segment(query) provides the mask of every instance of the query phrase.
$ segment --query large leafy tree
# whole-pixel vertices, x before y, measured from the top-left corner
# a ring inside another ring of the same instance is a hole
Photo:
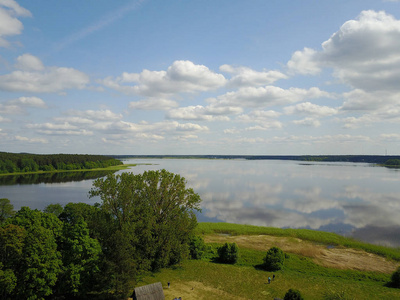
[[[107,240],[111,241],[117,235],[125,238],[123,243],[110,242],[106,250],[111,252],[108,256],[110,264],[116,270],[120,270],[120,275],[127,271],[125,266],[129,265],[131,270],[139,271],[149,269],[155,270],[178,262],[189,253],[188,245],[190,236],[197,224],[195,212],[200,210],[200,197],[190,188],[186,188],[186,180],[179,175],[163,170],[159,171],[148,171],[138,175],[131,173],[123,173],[119,175],[111,174],[104,178],[95,180],[92,189],[89,193],[91,197],[100,196],[102,202],[100,208],[112,217],[116,235]]]
[[[9,199],[5,198],[1,198],[0,201],[0,224],[4,222],[7,218],[11,217],[15,213],[13,205],[11,204]]]
[[[20,259],[15,261],[12,267],[18,283],[13,291],[16,299],[41,299],[52,294],[54,285],[61,270],[62,263],[59,251],[57,249],[57,240],[59,237],[62,229],[61,222],[54,214],[46,214],[37,210],[32,210],[26,207],[22,207],[14,216],[7,221],[12,224],[24,229],[26,233],[23,242]]]

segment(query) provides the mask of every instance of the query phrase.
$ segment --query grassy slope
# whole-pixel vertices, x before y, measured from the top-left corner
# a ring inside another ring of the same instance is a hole
[[[211,250],[206,258],[198,261],[194,260],[185,261],[178,268],[166,269],[143,278],[139,285],[161,281],[165,287],[164,291],[167,299],[181,297],[186,300],[195,299],[265,299],[282,298],[289,288],[295,288],[300,290],[305,299],[323,299],[325,293],[341,293],[347,298],[334,298],[338,299],[400,299],[400,290],[386,287],[386,283],[390,280],[390,274],[349,270],[341,270],[323,267],[314,263],[311,259],[293,254],[286,260],[284,269],[275,273],[276,279],[271,284],[267,284],[267,278],[273,273],[261,270],[256,266],[262,263],[265,252],[251,249],[240,249],[240,260],[234,265],[225,265],[213,262],[213,256],[215,256],[217,244],[210,244]],[[219,233],[228,233],[234,235],[257,235],[264,234],[302,238],[320,243],[342,245],[352,245],[361,249],[369,248],[368,245],[327,233],[301,230],[285,230],[261,227],[220,223],[199,223],[198,232],[208,235]],[[399,249],[392,249],[380,247],[379,252],[393,258],[399,257]],[[171,282],[171,289],[166,288],[167,281]]]

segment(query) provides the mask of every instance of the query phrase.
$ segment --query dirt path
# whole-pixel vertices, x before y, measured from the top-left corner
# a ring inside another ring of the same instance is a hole
[[[268,251],[269,248],[276,246],[280,248],[285,252],[297,254],[312,258],[315,263],[323,266],[341,269],[348,269],[364,271],[373,271],[385,273],[391,273],[395,271],[399,264],[398,262],[390,261],[380,256],[368,253],[364,251],[347,248],[328,248],[323,245],[317,245],[310,242],[295,238],[277,237],[265,235],[251,236],[247,235],[243,236],[209,235],[204,238],[206,243],[216,243],[235,242],[241,247],[258,250]]]

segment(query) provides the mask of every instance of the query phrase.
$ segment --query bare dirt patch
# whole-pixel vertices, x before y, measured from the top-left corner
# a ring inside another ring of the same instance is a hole
[[[164,286],[164,294],[166,299],[172,299],[180,297],[185,300],[192,300],[213,299],[217,299],[221,300],[228,299],[247,300],[246,299],[238,296],[234,296],[221,290],[205,285],[203,283],[195,281],[190,281],[186,282],[174,282],[170,288]]]
[[[265,251],[274,246],[281,248],[284,252],[297,254],[312,258],[315,263],[327,267],[331,267],[339,269],[348,269],[364,271],[373,271],[385,273],[391,273],[395,271],[399,263],[388,260],[380,256],[363,251],[349,248],[329,248],[325,245],[319,245],[296,238],[284,237],[278,237],[265,235],[245,236],[208,235],[203,238],[208,243],[218,243],[233,242],[237,243],[239,247],[258,250]]]

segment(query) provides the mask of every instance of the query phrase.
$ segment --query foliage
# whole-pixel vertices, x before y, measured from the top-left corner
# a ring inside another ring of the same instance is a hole
[[[25,230],[26,234],[23,240],[22,247],[17,251],[21,251],[21,255],[10,267],[13,271],[17,279],[17,284],[12,293],[16,298],[33,299],[41,299],[52,294],[54,285],[61,270],[62,262],[60,258],[60,254],[57,250],[57,239],[60,235],[61,229],[61,223],[55,215],[43,213],[37,210],[32,210],[26,207],[22,207],[14,216],[8,220],[9,223]],[[16,235],[17,231],[15,230],[14,239],[23,235],[22,234]]]
[[[63,207],[59,204],[49,204],[44,208],[43,212],[48,213],[52,213],[58,217],[63,211]]]
[[[239,257],[239,249],[236,243],[225,243],[224,245],[218,248],[218,260],[223,263],[234,264],[236,263]]]
[[[400,288],[400,267],[393,273],[392,274],[391,279],[390,286],[397,288]]]
[[[273,247],[268,250],[268,251],[264,259],[263,267],[267,270],[270,271],[276,271],[282,269],[285,259],[285,255],[283,251],[279,248],[277,247]]]
[[[204,239],[200,236],[192,236],[190,239],[189,244],[189,248],[190,258],[195,259],[201,259],[207,249],[207,247],[205,243],[204,244]]]
[[[200,198],[192,189],[186,187],[186,181],[183,177],[163,170],[158,171],[150,171],[137,175],[130,173],[123,173],[119,175],[110,174],[105,178],[95,180],[89,196],[100,196],[102,201],[100,209],[104,214],[110,216],[107,225],[109,231],[103,227],[93,229],[101,240],[106,261],[107,271],[113,274],[111,282],[115,292],[124,292],[134,276],[146,270],[154,271],[164,267],[178,263],[189,254],[189,239],[197,224],[196,217],[194,211],[199,210]],[[89,220],[90,225],[95,223]]]
[[[64,170],[73,170],[88,169],[101,168],[123,164],[121,161],[107,156],[99,155],[89,155],[67,154],[60,154],[44,155],[21,153],[21,154],[2,152],[0,152],[0,173],[29,172],[45,171]]]
[[[5,198],[1,198],[0,201],[0,224],[4,222],[7,218],[11,217],[15,213],[13,205],[11,204],[10,203],[9,199]]]
[[[386,166],[395,166],[400,167],[400,159],[391,159],[387,160],[384,164]]]
[[[302,300],[304,299],[299,291],[295,289],[289,289],[287,293],[285,294],[284,299],[285,300]]]

